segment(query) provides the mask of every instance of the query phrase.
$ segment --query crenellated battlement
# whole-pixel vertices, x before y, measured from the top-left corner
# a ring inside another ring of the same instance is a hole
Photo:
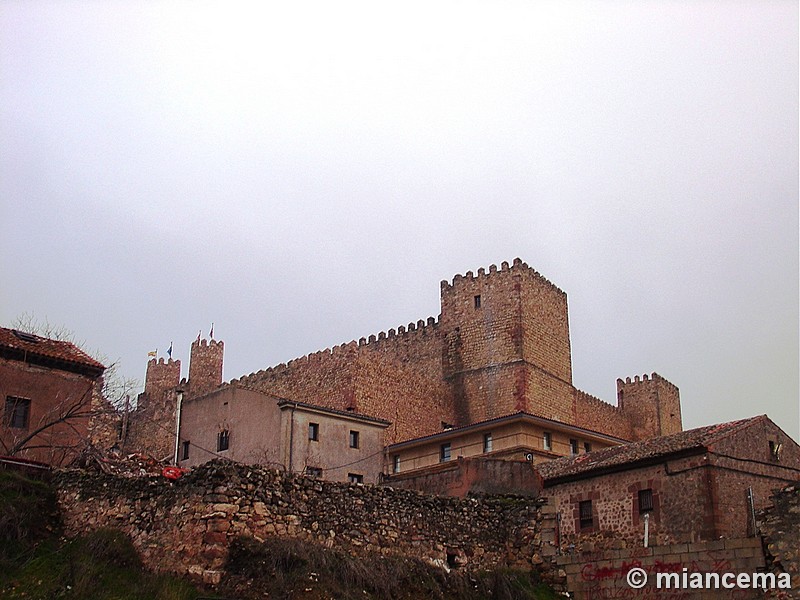
[[[515,258],[510,266],[507,261],[503,261],[499,269],[494,263],[490,265],[488,271],[482,267],[477,270],[477,275],[470,270],[463,274],[456,274],[451,281],[443,280],[440,283],[441,292],[444,293],[466,282],[474,282],[498,276],[503,276],[523,273],[532,277],[561,294],[567,295],[563,291],[533,268],[519,258]]]
[[[204,338],[198,338],[192,343],[192,347],[215,347],[224,348],[224,342],[220,340],[216,340],[214,339],[208,340]]]
[[[631,422],[635,431],[644,437],[651,437],[676,433],[682,430],[682,423],[679,388],[655,372],[640,376],[628,377],[624,379],[618,378],[616,384],[618,405]]]
[[[644,374],[640,377],[639,375],[634,376],[632,381],[632,377],[626,377],[624,382],[622,378],[617,378],[617,383],[618,389],[621,385],[640,384],[638,383],[645,384],[657,381],[663,385],[677,392],[678,388],[677,386],[655,372],[651,374]]]
[[[417,336],[427,336],[435,333],[439,325],[439,318],[429,317],[425,320],[421,319],[406,326],[401,326],[384,331],[334,346],[316,351],[303,356],[291,359],[287,362],[266,368],[232,380],[231,383],[237,382],[242,385],[251,385],[263,380],[289,373],[295,369],[302,368],[307,365],[317,365],[329,359],[350,356],[354,358],[358,350],[376,349],[384,342],[401,340],[410,340]]]
[[[180,380],[181,364],[180,360],[170,358],[166,360],[162,357],[148,359],[145,380],[145,387],[144,391],[147,396],[152,399],[159,397],[167,391],[177,386]]]
[[[212,339],[210,340],[202,339],[198,336],[196,340],[192,342],[190,352],[189,378],[188,383],[193,396],[205,393],[217,387],[222,383],[224,348],[224,342]]]
[[[610,409],[615,411],[619,411],[619,407],[586,392],[576,388],[575,390],[576,398],[579,402],[596,406],[606,409]]]
[[[439,432],[442,421],[460,426],[523,410],[625,439],[643,439],[681,430],[679,389],[655,372],[617,380],[618,395],[616,405],[576,389],[573,384],[567,294],[519,258],[454,276],[440,283],[440,315],[404,324],[317,351],[242,376],[222,384],[223,341],[197,338],[191,345],[189,376],[181,385],[189,400],[228,386],[243,387],[263,394],[386,418],[393,423],[387,431],[387,443]],[[148,370],[168,372],[174,390],[179,378],[179,361],[150,360]]]

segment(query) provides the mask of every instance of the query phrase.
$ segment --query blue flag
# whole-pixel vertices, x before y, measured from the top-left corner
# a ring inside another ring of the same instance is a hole
[[[170,346],[167,352],[167,353],[170,359],[172,355],[173,345],[173,344],[171,341]]]

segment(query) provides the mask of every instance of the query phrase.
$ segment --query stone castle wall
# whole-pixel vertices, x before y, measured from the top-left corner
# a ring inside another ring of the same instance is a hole
[[[670,432],[681,424],[677,389],[661,378],[626,384],[626,406],[616,407],[581,392],[572,385],[571,354],[566,294],[522,261],[516,258],[511,265],[504,263],[441,282],[441,315],[324,350],[236,379],[231,384],[289,399],[377,417],[392,422],[384,440],[389,444],[435,433],[445,425],[462,426],[521,411],[626,439],[640,439],[657,435],[663,425]],[[222,342],[199,340],[193,343],[189,382],[180,383],[188,398],[207,393],[222,381]],[[161,398],[174,404],[174,398],[154,393],[165,386],[154,369],[152,383],[148,364],[147,398]],[[174,406],[164,413],[174,415]]]
[[[224,565],[232,538],[240,535],[262,540],[271,536],[296,538],[343,550],[355,555],[393,554],[417,557],[439,564],[457,564],[468,570],[505,566],[533,568],[543,563],[540,553],[541,506],[538,500],[505,496],[482,499],[462,499],[427,496],[414,491],[316,480],[259,467],[214,461],[199,467],[173,484],[164,478],[124,478],[78,471],[61,471],[54,476],[67,535],[74,535],[105,526],[121,530],[131,538],[147,567],[157,570],[193,574],[214,582]]]

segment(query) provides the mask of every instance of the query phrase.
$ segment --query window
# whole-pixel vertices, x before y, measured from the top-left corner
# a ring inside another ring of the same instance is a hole
[[[483,437],[483,452],[488,453],[492,451],[493,444],[492,433],[486,433]]]
[[[577,440],[574,439],[570,439],[569,443],[570,447],[570,455],[574,455],[578,454],[578,444]]]
[[[355,449],[359,448],[359,431],[351,430],[349,434],[349,444],[350,448],[355,448]]]
[[[445,443],[440,446],[440,462],[445,462],[451,459],[451,443]]]
[[[586,453],[590,453],[592,450],[592,446],[590,442],[584,442],[584,450]]]
[[[27,429],[29,424],[30,410],[31,400],[11,396],[7,396],[5,406],[5,425],[12,428]]]
[[[653,511],[654,507],[652,489],[643,489],[638,492],[638,502],[639,514],[642,514]]]
[[[351,483],[363,483],[363,475],[361,474],[352,473],[348,473],[348,481]]]
[[[217,451],[225,451],[229,449],[229,430],[223,430],[218,433],[217,447]]]
[[[579,502],[579,514],[580,528],[587,528],[592,527],[593,523],[592,504],[592,500],[587,500]]]
[[[305,470],[308,477],[314,478],[318,479],[322,477],[322,469],[318,467],[307,466]]]
[[[309,427],[308,434],[309,440],[314,441],[319,441],[319,424],[315,423],[309,423]]]
[[[479,295],[475,295],[474,298],[474,305],[475,309],[477,309],[481,308],[481,296]]]
[[[189,455],[190,443],[189,441],[183,441],[182,446],[181,460],[185,460],[189,459]]]
[[[769,440],[769,446],[770,460],[777,462],[780,461],[780,457],[782,449],[782,445],[780,442],[776,443],[775,441]]]
[[[550,432],[543,432],[543,449],[549,451],[553,450],[552,449],[552,437]]]
[[[400,455],[394,455],[393,457],[392,473],[399,473],[400,471]]]

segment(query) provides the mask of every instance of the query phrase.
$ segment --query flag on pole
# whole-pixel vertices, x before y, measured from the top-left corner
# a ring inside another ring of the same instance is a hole
[[[213,331],[214,327],[214,323],[212,322],[209,336],[212,340],[214,336]]]
[[[169,348],[167,352],[168,355],[171,360],[173,348],[173,342],[171,341]]]
[[[201,330],[199,330],[198,333],[197,340],[195,340],[199,343],[201,339]]]
[[[157,355],[157,350],[153,350],[155,351],[149,351],[147,355],[149,357],[153,357],[154,359]]]

